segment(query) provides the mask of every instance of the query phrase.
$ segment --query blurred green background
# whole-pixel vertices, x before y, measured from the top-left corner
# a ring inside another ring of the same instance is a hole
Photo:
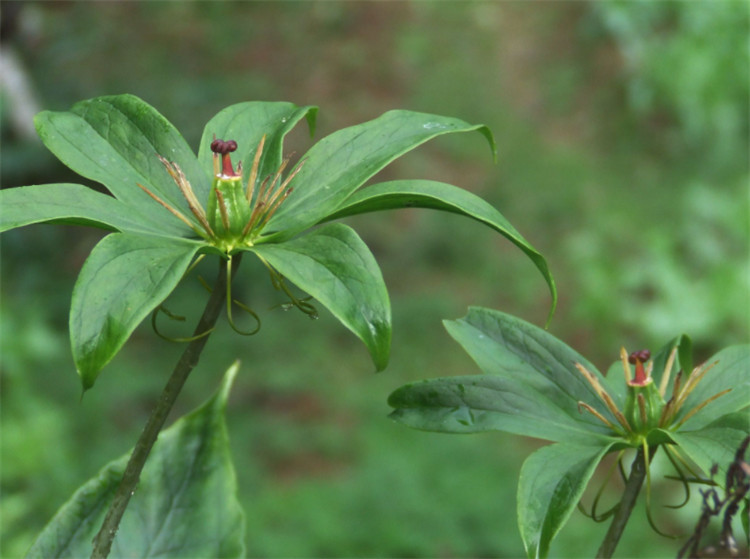
[[[2,97],[2,187],[78,180],[23,129],[26,108],[63,110],[82,98],[129,92],[142,97],[171,120],[195,148],[205,122],[222,107],[245,100],[283,100],[321,106],[316,138],[398,108],[440,113],[491,126],[500,147],[495,166],[480,135],[436,140],[389,166],[378,178],[431,178],[459,185],[491,201],[548,259],[562,296],[550,330],[606,370],[621,346],[654,349],[682,331],[693,336],[698,360],[748,337],[748,37],[750,18],[746,2],[24,2],[2,2],[3,60],[18,62],[32,89],[17,99],[6,76]],[[377,256],[392,296],[394,337],[391,366],[376,376],[363,346],[327,314],[314,323],[300,313],[270,310],[279,300],[262,269],[246,260],[238,285],[241,297],[262,313],[263,329],[256,338],[239,337],[225,327],[213,336],[179,403],[175,417],[202,402],[235,357],[244,363],[227,411],[247,528],[248,557],[518,557],[524,554],[515,519],[515,489],[521,461],[540,443],[500,433],[462,437],[414,432],[388,420],[387,394],[402,384],[420,378],[477,372],[473,364],[443,330],[440,319],[461,317],[469,304],[498,308],[542,325],[550,304],[545,284],[530,262],[504,239],[465,219],[426,211],[408,210],[349,219]],[[133,444],[182,347],[159,340],[144,324],[82,400],[67,340],[67,310],[75,276],[101,233],[80,228],[37,226],[7,233],[2,237],[2,491],[0,531],[2,558],[22,556],[36,534],[77,487]],[[559,557],[593,556],[606,529],[576,512],[551,549]],[[617,556],[673,557],[680,544],[657,536],[639,519],[628,527]],[[196,320],[205,292],[191,279],[170,298],[168,308]],[[681,511],[655,510],[664,530],[687,535],[697,519],[696,502]],[[679,503],[681,489],[663,480],[656,486],[656,503]],[[303,153],[311,141],[302,129],[289,136],[288,149]],[[180,325],[164,324],[164,329],[181,335]]]

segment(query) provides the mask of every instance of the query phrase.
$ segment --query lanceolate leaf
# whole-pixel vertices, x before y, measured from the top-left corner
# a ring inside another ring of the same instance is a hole
[[[30,224],[53,221],[81,225],[87,225],[110,230],[160,234],[159,228],[145,220],[129,206],[114,198],[97,192],[83,185],[66,183],[59,183],[3,189],[0,193],[0,232]]]
[[[317,108],[310,106],[299,107],[291,103],[283,102],[246,102],[229,106],[221,111],[206,124],[200,144],[199,159],[206,173],[213,175],[212,155],[210,145],[214,137],[225,140],[236,140],[238,147],[235,161],[242,161],[245,181],[249,175],[258,145],[262,137],[266,135],[258,176],[258,185],[266,176],[275,174],[283,158],[283,138],[302,118],[306,117],[311,131],[314,131]],[[199,194],[199,198],[208,198],[208,187]]]
[[[214,557],[219,558],[244,557],[244,516],[236,496],[237,490],[235,472],[232,464],[224,415],[229,390],[238,368],[237,362],[227,372],[220,390],[200,408],[177,421],[173,426],[161,433],[152,450],[142,474],[138,488],[129,505],[113,543],[110,558],[157,558]],[[98,476],[83,485],[61,509],[43,531],[27,554],[27,559],[43,559],[88,557],[91,553],[93,540],[118,487],[129,456],[125,455],[105,466]]]
[[[323,222],[352,215],[377,211],[414,207],[441,210],[469,217],[490,227],[507,238],[527,254],[543,275],[549,286],[552,297],[550,316],[554,310],[557,298],[556,287],[545,260],[542,255],[531,246],[500,212],[482,199],[468,191],[449,184],[426,180],[406,180],[374,184],[354,193],[333,213],[325,217]]]
[[[726,348],[708,359],[705,364],[709,366],[715,364],[705,375],[687,399],[676,419],[680,420],[694,408],[720,392],[730,389],[730,391],[709,404],[685,422],[682,430],[692,431],[703,427],[724,415],[750,406],[750,345],[739,345]]]
[[[460,132],[478,131],[486,137],[494,151],[494,142],[488,128],[482,125],[472,125],[457,119],[408,111],[389,111],[376,119],[335,132],[315,144],[303,157],[305,163],[294,182],[295,190],[269,223],[269,230],[282,232],[279,236],[288,236],[320,221],[338,209],[342,202],[346,199],[367,180],[393,160],[429,140],[444,134]]]
[[[669,431],[668,436],[678,444],[678,450],[686,455],[700,467],[705,473],[709,472],[714,464],[719,467],[719,473],[714,480],[723,486],[725,482],[727,469],[733,461],[739,445],[750,433],[750,413],[746,410],[740,412],[727,414],[700,429],[689,431],[685,430]]]
[[[543,330],[512,316],[496,311],[474,307],[464,319],[444,322],[448,331],[464,348],[486,374],[429,380],[404,386],[390,395],[389,404],[396,409],[390,417],[410,426],[428,430],[461,433],[497,430],[556,441],[596,444],[612,440],[613,432],[590,413],[583,413],[579,406],[580,401],[599,408],[601,415],[611,415],[573,364],[581,363],[594,374],[598,374],[591,364],[569,347]]]
[[[603,425],[593,415],[579,411],[578,402],[586,402],[614,423],[615,419],[580,372],[575,368],[574,363],[580,363],[603,383],[603,377],[591,363],[567,345],[544,330],[513,316],[498,311],[476,307],[471,307],[466,317],[453,321],[445,321],[445,326],[453,338],[461,345],[486,374],[503,376],[516,383],[521,383],[547,396],[551,402],[573,419],[590,424],[594,430]],[[614,401],[618,406],[622,407],[622,402]]]
[[[610,450],[615,443],[607,444],[603,446],[582,446],[559,443],[539,449],[526,459],[520,472],[517,503],[519,528],[529,558],[547,557],[550,543],[572,514],[599,462]]]
[[[299,238],[280,244],[262,244],[252,250],[289,280],[314,297],[365,343],[378,370],[384,369],[388,361],[391,333],[390,305],[386,288],[379,267],[366,245],[352,229],[342,224],[329,224]]]
[[[608,431],[604,426],[590,425],[581,414],[577,417],[569,415],[545,394],[524,383],[498,375],[469,375],[423,381],[401,387],[389,396],[389,406],[396,408],[389,417],[411,427],[426,430],[453,433],[472,433],[495,430],[549,440],[577,442],[583,444],[595,444],[609,440]]]
[[[74,288],[71,305],[70,326],[73,356],[85,390],[90,388],[101,370],[119,350],[137,326],[177,285],[201,245],[183,240],[118,233],[112,233],[99,242],[85,262]]]
[[[208,183],[208,177],[199,166],[196,157],[178,131],[150,105],[133,95],[118,95],[97,98],[77,103],[70,111],[62,112],[45,111],[36,116],[35,122],[39,134],[46,146],[66,165],[81,175],[105,185],[117,199],[142,211],[144,218],[160,224],[161,230],[178,235],[189,235],[189,230],[137,186],[139,182],[189,216],[189,209],[174,182],[158,159],[157,154],[177,163],[194,187]]]

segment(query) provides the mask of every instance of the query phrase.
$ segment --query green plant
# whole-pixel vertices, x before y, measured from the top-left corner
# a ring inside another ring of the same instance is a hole
[[[374,120],[333,133],[313,146],[284,178],[290,160],[283,158],[283,138],[303,118],[313,129],[317,109],[285,103],[247,102],[225,108],[207,123],[197,157],[167,120],[142,100],[128,94],[84,100],[65,112],[43,112],[35,118],[36,127],[45,145],[72,170],[107,187],[113,197],[79,184],[63,183],[20,187],[0,192],[0,231],[40,222],[94,226],[111,232],[98,243],[85,262],[74,288],[69,323],[73,356],[84,390],[88,390],[138,326],[150,313],[155,330],[159,312],[178,319],[162,303],[203,257],[216,257],[220,267],[201,319],[173,372],[127,463],[117,460],[74,496],[31,548],[30,556],[56,556],[86,553],[99,522],[92,557],[107,557],[114,541],[122,554],[185,556],[186,548],[143,542],[142,529],[130,522],[117,531],[153,447],[157,465],[185,454],[215,466],[187,470],[176,488],[169,475],[185,465],[166,467],[142,478],[149,490],[139,494],[139,518],[170,519],[186,506],[190,512],[181,523],[167,523],[157,537],[171,543],[194,535],[193,550],[212,545],[215,556],[237,556],[243,551],[234,527],[218,538],[213,530],[193,531],[207,516],[219,514],[232,527],[241,525],[241,512],[232,498],[233,484],[220,412],[231,380],[226,380],[220,396],[155,441],[178,395],[198,359],[223,309],[232,327],[241,334],[257,334],[261,324],[257,313],[231,296],[232,284],[244,252],[254,253],[268,269],[273,286],[287,297],[286,307],[295,307],[315,319],[313,298],[363,341],[379,371],[388,363],[391,329],[389,296],[374,257],[356,233],[346,225],[327,222],[356,214],[405,207],[432,208],[467,216],[498,231],[526,253],[547,280],[555,304],[557,292],[543,257],[493,208],[470,193],[444,183],[421,180],[395,181],[360,187],[395,158],[431,139],[449,133],[479,131],[495,149],[489,129],[447,117],[393,110]],[[236,325],[232,312],[234,306],[248,313],[258,323],[245,332]],[[221,485],[214,494],[221,502],[210,501],[200,491],[213,483]],[[188,505],[176,502],[184,488],[197,488]],[[231,160],[231,154],[238,150],[245,167]],[[290,281],[309,296],[298,295],[286,282]],[[218,483],[210,472],[223,467]],[[194,449],[214,450],[204,455]]]
[[[626,485],[620,502],[606,513],[596,512],[601,489],[593,502],[590,516],[599,521],[613,519],[597,556],[611,557],[632,511],[645,479],[648,520],[655,529],[650,508],[650,461],[660,447],[674,467],[689,496],[689,482],[713,483],[708,477],[699,475],[696,470],[708,473],[716,464],[724,480],[737,450],[750,432],[750,377],[750,345],[728,347],[707,360],[705,364],[693,368],[690,339],[684,335],[670,341],[652,356],[646,350],[629,354],[622,348],[620,361],[611,366],[605,377],[587,360],[554,336],[513,316],[482,308],[472,308],[464,319],[444,322],[450,334],[473,358],[485,374],[426,380],[401,387],[390,396],[394,419],[413,428],[450,433],[473,433],[496,430],[555,441],[533,453],[522,466],[518,490],[518,524],[529,557],[547,557],[550,543],[576,508],[598,464],[607,455],[614,452]],[[628,477],[621,463],[628,448],[637,451]]]

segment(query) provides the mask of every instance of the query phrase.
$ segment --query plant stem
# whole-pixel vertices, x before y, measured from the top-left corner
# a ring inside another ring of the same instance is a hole
[[[596,555],[597,559],[608,559],[612,557],[614,552],[636,503],[639,493],[647,474],[648,466],[643,448],[639,448],[631,467],[631,471],[626,483],[622,498],[604,539]],[[653,457],[656,447],[649,451],[649,459]]]
[[[193,368],[197,365],[201,353],[210,335],[205,335],[193,339],[188,345],[177,363],[160,396],[133,450],[116,493],[100,529],[93,541],[93,550],[90,559],[106,559],[109,553],[123,515],[131,497],[134,493],[147,458],[180,392]],[[194,332],[195,337],[213,328],[223,308],[227,285],[227,274],[225,262],[220,261],[218,276],[213,290]],[[234,274],[241,260],[241,254],[233,259],[232,276]]]

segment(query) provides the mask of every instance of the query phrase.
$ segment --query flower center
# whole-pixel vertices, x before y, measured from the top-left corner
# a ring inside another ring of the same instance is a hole
[[[228,255],[241,246],[252,246],[274,214],[292,191],[289,184],[303,166],[303,161],[282,181],[282,175],[290,160],[286,158],[275,173],[267,176],[257,185],[265,140],[265,134],[258,144],[247,183],[242,185],[242,162],[233,167],[230,154],[237,150],[238,144],[233,140],[214,139],[210,146],[213,153],[213,163],[214,175],[205,210],[196,197],[191,185],[178,165],[158,155],[160,160],[181,191],[197,223],[142,185],[138,184],[145,192],[193,230],[198,235]]]

